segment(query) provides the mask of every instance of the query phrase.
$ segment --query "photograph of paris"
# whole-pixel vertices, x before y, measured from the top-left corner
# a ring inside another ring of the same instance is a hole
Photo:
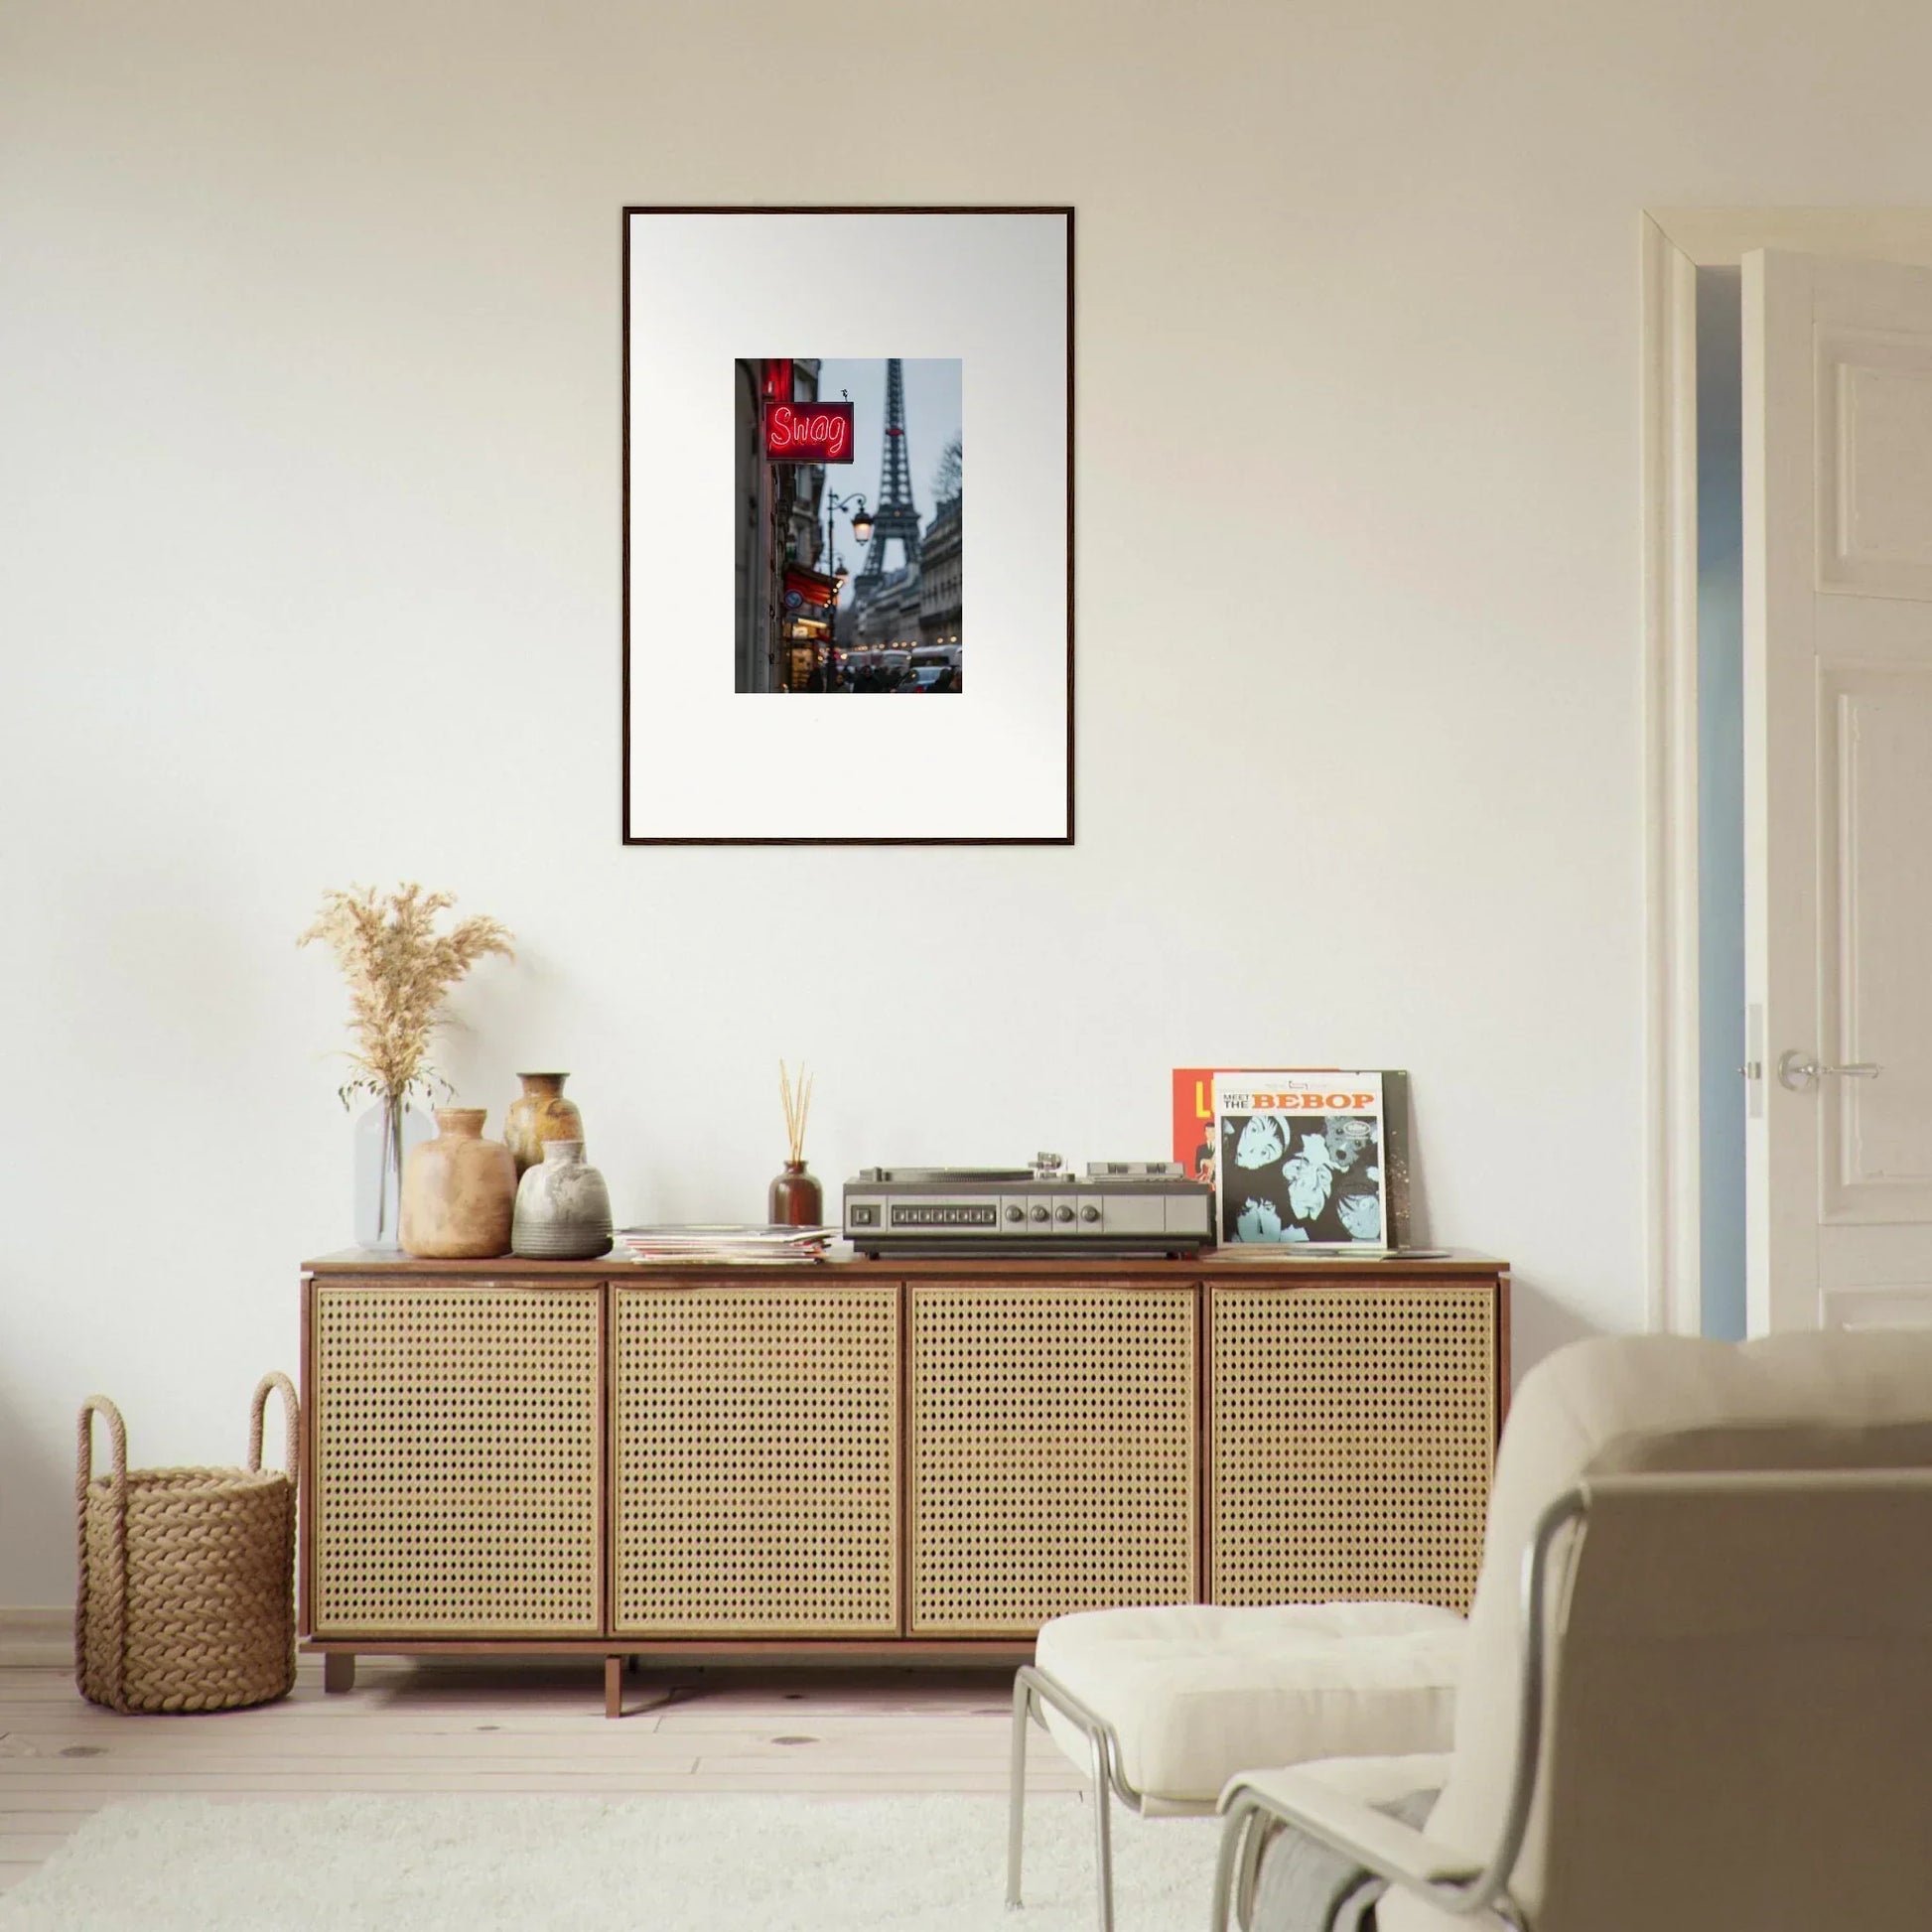
[[[963,692],[962,575],[963,458],[961,361],[951,358],[738,358],[736,361],[736,692],[937,695]]]

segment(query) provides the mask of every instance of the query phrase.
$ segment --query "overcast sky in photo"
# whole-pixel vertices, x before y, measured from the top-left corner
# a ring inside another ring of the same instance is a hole
[[[908,465],[912,493],[922,528],[930,519],[937,504],[931,481],[944,447],[962,429],[962,363],[957,358],[905,358],[902,365]],[[826,358],[820,364],[819,393],[821,400],[836,401],[848,393],[854,408],[854,462],[827,467],[831,490],[841,496],[862,492],[870,510],[878,507],[885,420],[887,363],[884,358]],[[852,542],[849,515],[836,518],[836,551],[840,565],[856,576],[865,553]],[[902,561],[897,543],[889,546],[887,569],[897,569]],[[845,602],[853,595],[848,584]]]

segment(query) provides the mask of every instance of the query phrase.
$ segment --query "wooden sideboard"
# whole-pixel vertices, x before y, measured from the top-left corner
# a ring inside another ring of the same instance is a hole
[[[959,1260],[712,1268],[598,1262],[419,1262],[349,1252],[307,1264],[303,1274],[303,1456],[299,1572],[303,1648],[324,1653],[328,1688],[350,1689],[356,1653],[583,1653],[603,1657],[612,1712],[624,1657],[837,1654],[892,1660],[1026,1657],[1039,1622],[1066,1610],[1129,1603],[1405,1598],[1466,1607],[1477,1574],[1493,1453],[1508,1393],[1508,1269],[1476,1255],[1401,1262]]]

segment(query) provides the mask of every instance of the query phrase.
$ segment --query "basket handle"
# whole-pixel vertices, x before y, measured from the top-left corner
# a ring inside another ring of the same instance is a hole
[[[96,1393],[82,1403],[78,1419],[76,1501],[77,1569],[74,1614],[74,1669],[76,1686],[87,1696],[117,1709],[124,1708],[126,1665],[126,1545],[127,1485],[126,1430],[121,1414],[111,1399]],[[87,1529],[88,1495],[92,1480],[92,1424],[95,1414],[105,1418],[109,1429],[113,1464],[106,1497],[112,1516],[112,1536],[105,1555],[105,1576],[93,1578]],[[107,1605],[97,1647],[90,1647],[91,1598],[97,1584]],[[100,1674],[95,1688],[89,1688],[89,1665]]]
[[[92,1421],[96,1413],[106,1420],[109,1430],[112,1457],[111,1497],[117,1509],[124,1504],[127,1472],[126,1433],[124,1421],[116,1405],[107,1396],[96,1394],[84,1399],[79,1412],[78,1426],[76,1498],[83,1507],[92,1476]]]
[[[251,1473],[261,1470],[266,1401],[271,1390],[278,1390],[282,1396],[285,1421],[285,1465],[292,1481],[299,1480],[300,1460],[299,1406],[296,1391],[288,1376],[278,1371],[270,1371],[258,1384],[252,1399],[247,1468]]]

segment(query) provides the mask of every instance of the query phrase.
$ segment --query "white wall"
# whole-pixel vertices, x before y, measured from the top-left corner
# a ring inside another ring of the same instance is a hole
[[[1635,221],[1644,205],[1916,200],[1932,150],[1921,98],[1932,21],[1919,3],[1754,7],[1380,4],[901,8],[252,0],[10,0],[0,14],[0,644],[5,653],[0,986],[8,1030],[0,1241],[0,1603],[57,1602],[69,1585],[71,1414],[90,1387],[123,1402],[140,1461],[233,1457],[259,1370],[295,1361],[295,1263],[345,1238],[348,1136],[332,1094],[342,1002],[329,962],[290,943],[326,885],[417,876],[513,925],[523,957],[475,976],[444,1063],[498,1119],[518,1064],[568,1065],[626,1215],[753,1214],[781,1150],[772,1063],[781,1051],[818,1068],[813,1164],[833,1180],[864,1160],[1161,1153],[1170,1066],[1224,1055],[1412,1067],[1431,1232],[1516,1262],[1522,1360],[1576,1331],[1642,1321]],[[1069,201],[1079,207],[1080,844],[1063,850],[622,850],[618,843],[618,209],[626,201]]]

